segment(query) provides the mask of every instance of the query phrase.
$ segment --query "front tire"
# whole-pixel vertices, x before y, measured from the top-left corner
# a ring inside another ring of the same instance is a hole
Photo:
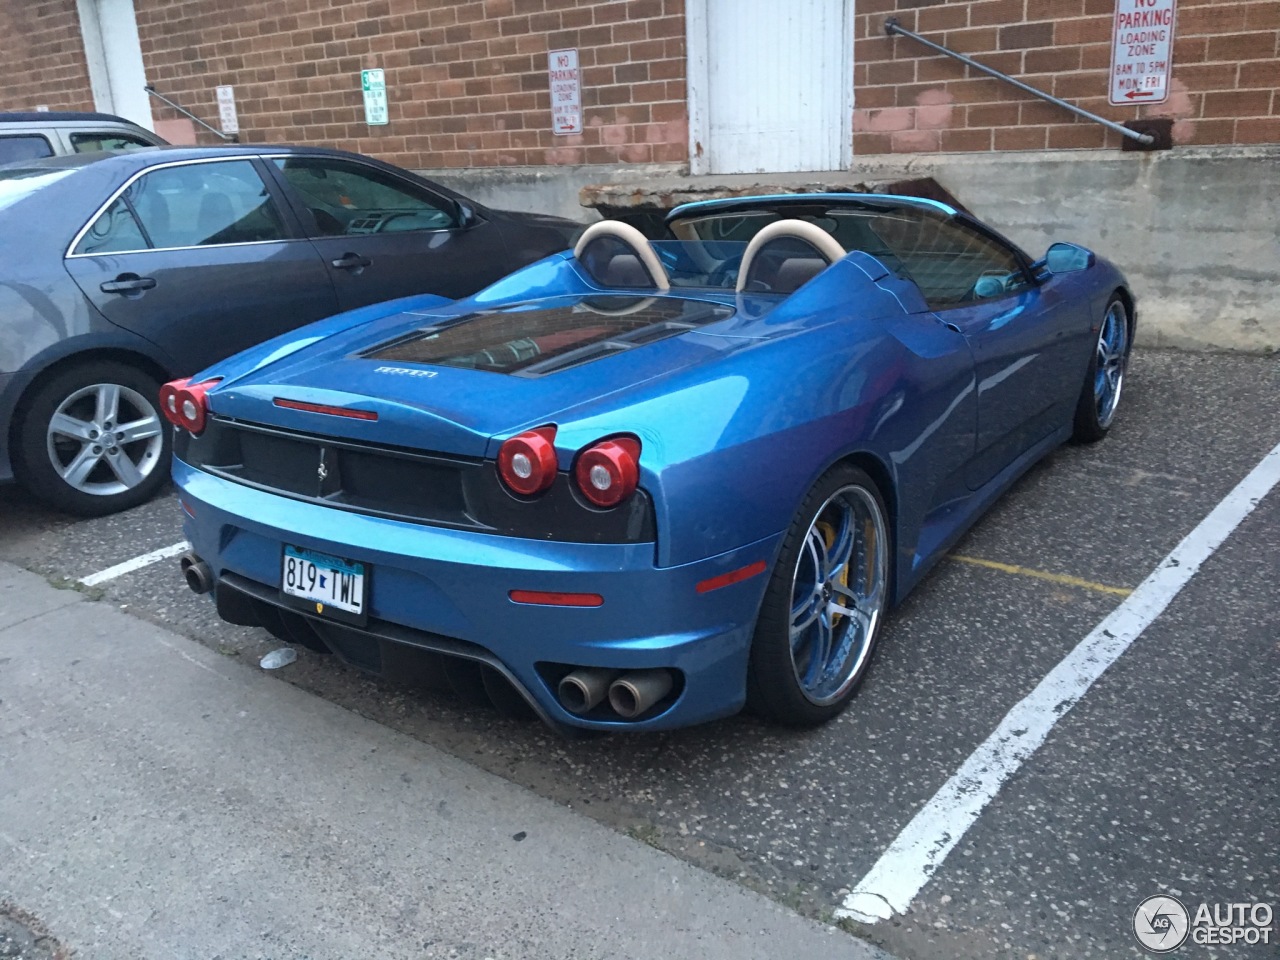
[[[63,370],[37,386],[20,415],[14,453],[17,476],[33,495],[59,510],[83,516],[97,516],[128,509],[150,500],[167,480],[171,448],[171,433],[160,415],[158,403],[159,382],[142,370],[116,361],[91,361]]]
[[[764,597],[751,648],[748,678],[748,704],[755,712],[778,723],[794,726],[815,726],[836,717],[847,705],[866,676],[889,603],[893,549],[884,499],[868,474],[851,465],[838,465],[822,476],[806,497],[788,531]]]
[[[1113,296],[1107,306],[1074,416],[1072,439],[1078,443],[1092,443],[1104,438],[1112,426],[1122,394],[1132,347],[1132,321],[1124,301],[1118,296]]]

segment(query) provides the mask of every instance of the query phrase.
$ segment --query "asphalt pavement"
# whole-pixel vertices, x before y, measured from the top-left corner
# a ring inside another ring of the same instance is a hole
[[[1275,358],[1144,352],[1136,354],[1116,428],[1095,446],[1063,448],[1029,473],[894,614],[866,686],[844,716],[820,730],[800,733],[769,728],[745,717],[671,734],[566,742],[536,724],[507,721],[441,691],[378,682],[307,651],[263,687],[292,697],[288,683],[463,760],[820,921],[832,922],[836,908],[909,822],[1023,697],[1120,603],[1280,440],[1280,362]],[[1009,780],[904,914],[874,925],[843,925],[903,958],[1063,958],[1143,956],[1131,931],[1133,912],[1142,898],[1165,891],[1193,903],[1265,901],[1280,909],[1280,825],[1275,750],[1280,730],[1280,593],[1280,491],[1272,491]],[[118,517],[75,522],[53,516],[14,491],[0,492],[0,556],[54,580],[72,581],[179,540],[177,502],[170,496]],[[248,666],[277,644],[263,632],[221,625],[207,600],[186,592],[171,561],[125,573],[87,592],[98,604],[173,630]],[[1177,956],[1251,959],[1278,955],[1272,946],[1184,947]]]

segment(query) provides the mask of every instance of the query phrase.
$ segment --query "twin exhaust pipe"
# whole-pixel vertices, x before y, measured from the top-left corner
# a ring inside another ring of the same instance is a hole
[[[607,699],[614,712],[624,719],[634,719],[642,715],[669,693],[674,683],[672,672],[665,669],[655,669],[625,672],[600,668],[580,668],[565,676],[558,685],[557,691],[561,705],[571,713],[583,715]]]
[[[214,577],[208,564],[192,551],[187,551],[179,556],[179,564],[181,572],[189,588],[196,594],[205,594],[211,591],[214,585]]]

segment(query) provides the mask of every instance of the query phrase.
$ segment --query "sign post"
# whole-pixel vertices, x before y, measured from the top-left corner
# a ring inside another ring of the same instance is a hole
[[[551,51],[548,55],[548,64],[551,98],[553,133],[559,135],[581,134],[582,128],[581,84],[578,53],[577,49]]]
[[[239,134],[238,116],[234,98],[233,86],[216,86],[216,98],[218,106],[221,133],[229,135]]]
[[[1172,53],[1176,23],[1176,0],[1117,0],[1110,86],[1110,104],[1128,106],[1163,103],[1168,99],[1172,64]]]
[[[386,125],[389,121],[389,112],[384,69],[367,69],[361,71],[361,84],[367,125]]]

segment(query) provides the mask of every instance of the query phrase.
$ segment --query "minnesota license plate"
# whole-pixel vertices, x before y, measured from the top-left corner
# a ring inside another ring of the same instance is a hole
[[[294,605],[321,615],[330,615],[343,620],[357,619],[363,621],[366,615],[367,583],[368,568],[364,564],[285,544],[282,561],[281,590],[286,597],[291,598]]]

